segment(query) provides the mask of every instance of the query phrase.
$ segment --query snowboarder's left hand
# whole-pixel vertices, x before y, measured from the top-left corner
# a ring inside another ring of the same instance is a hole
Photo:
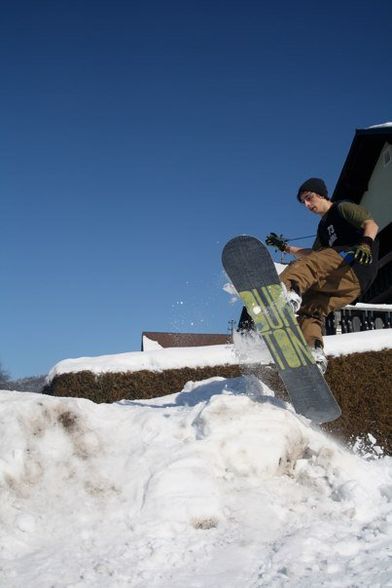
[[[273,232],[271,232],[266,238],[265,242],[268,246],[272,246],[283,252],[285,252],[287,247],[288,240],[281,235],[279,235]]]
[[[367,265],[372,263],[373,259],[372,252],[372,246],[373,240],[369,237],[363,237],[362,241],[354,247],[354,260],[363,265]]]

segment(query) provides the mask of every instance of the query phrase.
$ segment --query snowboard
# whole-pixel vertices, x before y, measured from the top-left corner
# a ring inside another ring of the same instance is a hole
[[[223,267],[238,293],[255,325],[256,330],[268,347],[279,374],[286,388],[296,412],[319,424],[335,420],[340,416],[341,410],[316,364],[310,349],[307,345],[290,304],[286,299],[273,261],[266,247],[257,238],[250,236],[242,235],[232,239],[225,245],[222,255]]]

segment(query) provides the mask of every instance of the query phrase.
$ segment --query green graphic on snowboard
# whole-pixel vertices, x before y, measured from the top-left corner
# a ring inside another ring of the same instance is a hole
[[[256,325],[257,331],[262,335],[273,358],[280,370],[302,367],[316,363],[314,359],[300,329],[293,313],[283,296],[281,285],[273,284],[249,291],[241,291],[239,294]]]

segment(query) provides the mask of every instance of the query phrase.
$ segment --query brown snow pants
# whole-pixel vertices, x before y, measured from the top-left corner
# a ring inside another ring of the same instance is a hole
[[[298,321],[305,338],[309,346],[313,347],[316,341],[322,342],[322,335],[325,318],[329,313],[341,308],[357,299],[361,291],[358,279],[351,267],[346,263],[336,250],[328,247],[311,253],[290,264],[280,275],[281,280],[290,290],[292,281],[298,285],[302,298],[302,304],[298,314]]]

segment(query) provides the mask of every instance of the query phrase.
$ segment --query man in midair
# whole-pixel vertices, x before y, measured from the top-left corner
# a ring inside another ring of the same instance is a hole
[[[375,278],[377,273],[378,244],[375,240],[379,227],[365,208],[350,201],[331,202],[325,183],[321,178],[310,178],[301,185],[297,194],[297,200],[313,213],[321,217],[317,231],[316,239],[311,249],[296,247],[288,244],[282,236],[272,233],[266,239],[267,244],[296,257],[296,261],[288,266],[279,276],[287,291],[287,296],[298,316],[298,321],[305,338],[322,372],[326,371],[327,361],[324,351],[322,332],[325,318],[328,314],[356,301],[369,287]]]

